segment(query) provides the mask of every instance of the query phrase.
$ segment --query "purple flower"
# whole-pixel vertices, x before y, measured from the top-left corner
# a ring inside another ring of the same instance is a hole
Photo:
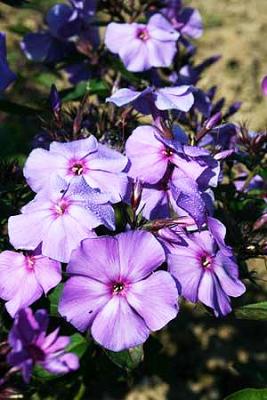
[[[88,138],[70,142],[64,143],[55,142],[51,143],[49,151],[42,149],[36,149],[31,152],[26,162],[24,169],[24,175],[30,187],[37,192],[49,185],[50,179],[58,175],[67,182],[71,182],[76,176],[83,176],[86,182],[91,188],[99,190],[109,196],[109,201],[113,203],[120,202],[125,195],[127,190],[128,182],[127,175],[122,173],[128,162],[127,158],[118,152],[98,143],[93,135]]]
[[[203,33],[203,25],[201,16],[198,10],[192,8],[186,7],[183,8],[180,0],[166,0],[166,6],[168,6],[161,11],[169,20],[172,24],[175,29],[179,31],[182,35],[190,37],[195,39],[200,37]]]
[[[96,47],[99,41],[97,28],[91,25],[95,13],[96,1],[91,2],[91,6],[86,0],[80,1],[71,1],[71,6],[66,4],[57,4],[50,8],[46,17],[47,29],[42,32],[32,33],[27,34],[21,43],[21,47],[28,59],[39,62],[55,63],[60,61],[71,54],[75,51],[75,47],[73,40],[78,38],[83,41],[89,42]]]
[[[38,245],[42,243],[42,254],[55,260],[63,262],[68,262],[72,251],[77,248],[81,240],[96,235],[91,231],[96,227],[103,224],[110,229],[115,229],[114,212],[111,205],[108,202],[108,196],[99,192],[98,190],[92,189],[86,184],[82,177],[79,177],[70,185],[58,178],[49,188],[45,188],[36,195],[35,199],[22,208],[22,214],[10,217],[8,223],[9,238],[12,245],[17,249],[34,250]]]
[[[264,96],[267,96],[267,76],[266,76],[262,79],[261,86],[262,92]]]
[[[154,272],[162,263],[165,259],[164,251],[160,244],[151,233],[140,231],[129,231],[113,237],[101,237],[94,239],[89,239],[82,242],[80,247],[72,255],[67,271],[72,275],[65,285],[59,307],[59,312],[80,331],[90,330],[94,339],[103,346],[113,351],[119,351],[133,347],[142,343],[148,338],[150,331],[155,331],[160,329],[176,316],[178,311],[178,306],[177,302],[178,294],[175,283],[170,274],[164,271]]]
[[[166,67],[170,66],[176,52],[176,42],[179,37],[179,33],[174,30],[172,25],[161,14],[155,14],[149,19],[148,24],[127,23],[123,24],[111,22],[107,27],[105,38],[105,43],[107,47],[111,52],[119,55],[125,66],[129,71],[138,72],[150,69],[152,67]]]
[[[130,161],[129,177],[138,178],[149,184],[154,184],[160,181],[166,173],[167,169],[170,164],[177,168],[184,173],[186,177],[198,182],[199,186],[207,188],[209,185],[216,186],[218,177],[219,169],[218,163],[212,158],[207,150],[192,146],[184,145],[174,138],[173,140],[164,139],[158,128],[152,126],[144,125],[135,129],[129,138],[126,143],[126,153]]]
[[[155,117],[159,114],[158,110],[162,111],[167,110],[174,109],[186,112],[190,110],[194,102],[194,98],[191,87],[187,85],[181,85],[183,86],[161,88],[155,89],[149,87],[141,92],[129,89],[119,89],[110,97],[105,100],[108,102],[112,102],[120,107],[127,104],[131,104],[138,111],[144,114],[151,114]]]
[[[61,280],[61,266],[59,262],[50,259],[40,254],[39,252],[29,253],[25,255],[11,251],[3,251],[0,255],[0,297],[8,302],[5,304],[7,310],[12,317],[21,309],[29,306],[41,297],[43,293],[47,294],[49,290],[56,286]]]
[[[60,375],[79,369],[79,359],[75,354],[67,352],[66,348],[70,343],[70,338],[66,336],[59,336],[59,327],[51,333],[46,335],[48,324],[48,316],[46,310],[37,310],[34,314],[30,308],[26,308],[19,311],[15,319],[13,326],[10,331],[8,339],[11,350],[7,358],[8,363],[19,368],[21,370],[23,378],[26,383],[30,382],[33,366],[38,365],[51,373]]]
[[[183,239],[187,242],[187,246],[177,244],[167,258],[170,273],[175,277],[181,287],[181,294],[188,300],[194,303],[198,301],[213,309],[216,316],[223,316],[231,312],[230,296],[237,297],[243,294],[246,290],[244,285],[238,278],[238,267],[233,258],[225,255],[223,251],[219,250],[211,234],[207,231],[192,234],[188,237],[184,236]]]
[[[5,33],[1,32],[0,33],[0,93],[6,89],[12,82],[16,80],[16,76],[10,69],[7,61],[6,42],[6,37]]]

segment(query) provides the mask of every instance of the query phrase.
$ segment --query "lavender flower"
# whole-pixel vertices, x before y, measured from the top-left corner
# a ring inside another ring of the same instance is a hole
[[[71,5],[63,4],[56,4],[49,10],[46,17],[47,29],[41,32],[27,34],[21,43],[21,47],[28,59],[39,62],[55,63],[74,53],[75,49],[74,43],[72,42],[74,38],[91,43],[92,45],[97,46],[99,41],[97,28],[91,25],[96,9],[96,1],[90,1],[90,5],[87,0],[70,1]]]
[[[29,307],[25,309],[20,310],[16,316],[13,326],[10,331],[8,340],[12,349],[7,358],[8,363],[17,367],[21,370],[23,378],[26,383],[30,382],[33,366],[39,365],[49,372],[55,374],[61,375],[79,369],[79,358],[73,353],[66,352],[66,348],[70,343],[70,338],[66,336],[59,336],[59,327],[47,336],[46,334],[48,323],[48,316],[46,310],[41,309],[33,313]]]
[[[94,339],[103,346],[113,351],[120,351],[141,344],[148,338],[150,331],[159,330],[177,315],[178,309],[177,301],[178,295],[175,283],[170,274],[164,271],[155,271],[165,259],[163,248],[151,233],[139,231],[131,231],[112,237],[101,237],[94,239],[88,239],[82,242],[80,247],[72,255],[67,271],[72,275],[65,285],[59,307],[59,312],[80,331],[90,330]]]
[[[223,316],[231,312],[230,296],[237,297],[243,294],[246,290],[244,285],[238,278],[238,267],[233,258],[225,255],[223,251],[219,250],[213,238],[209,232],[205,231],[199,233],[195,233],[183,238],[186,242],[186,246],[178,244],[173,248],[171,254],[168,255],[167,260],[170,272],[175,278],[181,286],[181,294],[188,300],[194,303],[198,301],[213,309],[216,316]]]
[[[108,102],[112,102],[120,107],[127,104],[131,104],[138,111],[144,114],[150,114],[155,117],[159,114],[158,110],[163,111],[173,109],[188,112],[194,103],[194,98],[191,87],[187,85],[181,85],[183,86],[170,87],[154,89],[149,87],[141,92],[129,89],[119,89],[110,97],[105,100]]]
[[[128,24],[110,23],[107,27],[105,38],[105,43],[107,47],[111,52],[119,55],[125,66],[129,71],[138,72],[150,69],[152,67],[167,67],[171,64],[176,52],[176,42],[179,37],[179,33],[175,31],[166,18],[159,14],[154,14],[149,20],[147,25],[134,23]]]
[[[176,29],[183,35],[196,39],[200,37],[203,33],[203,25],[201,16],[198,10],[192,8],[186,7],[182,7],[182,2],[179,0],[168,0],[165,2],[167,7],[160,11],[167,17],[174,27]]]
[[[29,253],[25,255],[11,251],[3,251],[0,255],[0,297],[7,301],[6,308],[10,315],[13,317],[19,310],[29,306],[41,297],[43,293],[47,294],[47,292],[58,284],[61,280],[61,267],[59,262],[50,259],[40,254],[40,252]]]
[[[128,162],[127,158],[118,152],[98,143],[93,135],[88,138],[66,143],[61,143],[55,142],[51,143],[49,151],[42,149],[36,149],[31,152],[26,162],[24,169],[24,175],[30,187],[36,192],[47,186],[53,177],[59,176],[70,183],[76,176],[82,176],[91,188],[99,190],[107,195],[112,203],[120,202],[126,194],[128,183],[127,175],[122,173]]]
[[[77,177],[71,185],[58,178],[49,188],[45,188],[36,195],[35,199],[22,208],[22,214],[10,217],[8,223],[8,231],[11,244],[17,249],[33,250],[40,244],[42,244],[42,254],[55,260],[63,262],[68,262],[72,251],[77,248],[81,240],[96,235],[91,231],[96,227],[103,224],[110,229],[115,229],[114,212],[108,201],[108,196],[99,192],[98,190],[92,189],[87,185],[82,177]]]
[[[16,76],[10,69],[7,61],[6,42],[6,37],[5,33],[1,32],[0,33],[0,93],[6,89],[12,82],[16,80]]]

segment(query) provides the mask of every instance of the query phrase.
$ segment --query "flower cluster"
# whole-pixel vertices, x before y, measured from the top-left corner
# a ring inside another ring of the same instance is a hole
[[[11,350],[6,360],[21,371],[25,381],[29,382],[34,367],[38,366],[54,374],[62,374],[76,370],[79,366],[78,357],[68,351],[69,337],[59,336],[58,329],[47,335],[48,318],[46,310],[32,311],[29,306],[37,307],[50,290],[62,286],[57,306],[57,318],[70,329],[80,331],[108,350],[118,353],[143,344],[152,332],[160,330],[178,315],[181,298],[193,303],[200,303],[217,317],[225,316],[232,311],[231,299],[242,295],[245,291],[234,250],[226,243],[226,228],[216,213],[216,191],[223,181],[224,166],[232,170],[234,162],[227,164],[227,158],[237,155],[234,166],[238,172],[238,161],[248,153],[253,155],[252,164],[256,165],[266,148],[266,136],[250,133],[227,120],[241,107],[237,101],[223,112],[224,99],[215,100],[216,87],[205,91],[197,87],[201,74],[220,57],[213,56],[196,66],[191,59],[197,49],[189,41],[201,36],[203,30],[201,16],[197,10],[183,6],[180,0],[165,0],[158,6],[144,6],[141,17],[137,11],[131,16],[123,4],[121,12],[114,6],[114,21],[108,21],[101,46],[97,25],[97,1],[70,0],[68,4],[56,4],[47,13],[45,31],[27,34],[20,45],[28,58],[34,61],[56,64],[78,51],[89,58],[74,66],[80,71],[77,80],[88,79],[91,73],[89,65],[94,52],[102,63],[97,73],[105,83],[109,93],[104,96],[96,91],[90,99],[90,87],[78,100],[82,102],[67,115],[71,123],[67,128],[66,113],[55,85],[51,88],[50,99],[54,140],[47,136],[35,143],[24,165],[23,174],[31,200],[9,216],[7,226],[9,242],[13,248],[0,252],[0,298],[5,301],[6,311],[15,320],[8,339]],[[6,61],[5,37],[0,33],[0,90],[4,90],[15,78]],[[242,169],[232,182],[237,192],[247,192],[259,184],[260,175],[252,176]],[[114,146],[110,135],[115,133],[118,139]],[[266,93],[266,78],[261,89]],[[185,57],[180,62],[181,47]]]

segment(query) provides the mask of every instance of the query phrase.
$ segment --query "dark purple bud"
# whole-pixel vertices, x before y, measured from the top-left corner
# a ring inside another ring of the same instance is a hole
[[[264,214],[256,220],[256,221],[253,226],[253,231],[258,230],[266,226],[267,224],[267,213]]]
[[[230,106],[228,110],[224,116],[224,118],[228,118],[236,113],[240,108],[242,104],[242,102],[236,102],[234,103]]]
[[[212,116],[207,120],[206,121],[204,125],[207,130],[211,130],[212,129],[216,126],[218,125],[222,118],[222,116],[221,112],[218,112]]]
[[[212,110],[212,114],[214,114],[220,111],[221,111],[222,107],[223,108],[225,101],[225,99],[223,98],[219,99],[221,100],[217,100],[219,101],[215,103]]]
[[[133,210],[137,210],[137,209],[139,206],[141,200],[142,190],[142,184],[140,180],[138,179],[134,182],[133,186],[133,190],[131,200],[131,205]]]
[[[263,95],[266,96],[267,96],[267,74],[263,79],[261,83],[261,87]]]
[[[214,98],[216,94],[217,90],[217,86],[214,86],[212,87],[208,90],[206,94],[208,94],[206,95],[210,98],[211,102]]]
[[[53,84],[51,87],[49,98],[49,101],[54,114],[57,116],[60,113],[61,109],[61,102],[58,91],[55,85]]]

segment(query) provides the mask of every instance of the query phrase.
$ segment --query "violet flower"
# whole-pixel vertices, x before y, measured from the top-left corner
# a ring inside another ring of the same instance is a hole
[[[106,348],[113,351],[121,351],[142,344],[148,338],[150,331],[155,331],[160,329],[176,316],[178,311],[178,294],[174,280],[167,271],[155,271],[165,259],[164,251],[160,244],[151,233],[142,231],[129,231],[112,237],[101,237],[94,239],[88,239],[82,242],[80,247],[73,253],[67,270],[72,275],[65,285],[59,306],[59,313],[80,331],[90,330],[93,337],[96,341]]]
[[[7,61],[6,42],[6,37],[5,33],[1,32],[0,33],[0,93],[6,89],[12,82],[16,80],[16,76],[10,69]]]
[[[11,251],[3,251],[0,255],[0,297],[8,302],[5,305],[7,310],[12,317],[21,309],[29,306],[41,297],[43,293],[47,294],[49,290],[56,286],[61,280],[61,266],[59,262],[50,259],[40,254],[40,252],[29,253],[26,255]]]
[[[105,38],[105,43],[107,47],[111,52],[119,55],[125,66],[129,71],[138,72],[144,71],[154,67],[169,67],[177,50],[176,47],[176,42],[179,37],[179,33],[175,31],[170,22],[160,14],[154,14],[149,20],[147,24],[129,23],[111,23],[107,26]]]
[[[17,249],[34,250],[38,245],[42,244],[42,254],[55,260],[63,262],[68,262],[72,251],[77,248],[80,242],[84,239],[90,237],[95,236],[93,229],[100,225],[104,225],[110,229],[115,229],[115,220],[113,208],[108,201],[108,196],[99,192],[98,190],[92,189],[87,185],[82,177],[77,177],[71,185],[58,178],[49,188],[47,187],[36,195],[35,199],[22,208],[22,214],[10,217],[8,223],[9,238],[12,245]]]
[[[90,1],[90,5],[87,0],[70,1],[71,5],[63,4],[57,4],[50,8],[46,17],[47,29],[41,32],[27,34],[21,43],[21,47],[27,58],[34,61],[39,62],[55,63],[74,53],[75,47],[73,41],[78,39],[83,41],[90,42],[93,46],[97,46],[99,42],[98,32],[97,28],[91,25],[92,19],[95,13],[96,5],[96,1]]]
[[[181,0],[168,0],[164,2],[166,3],[166,8],[162,9],[161,11],[166,18],[172,23],[173,27],[181,33],[181,35],[187,36],[191,38],[196,39],[203,35],[203,25],[201,16],[198,10],[192,8],[186,7],[182,7],[182,3]]]
[[[99,190],[109,196],[109,201],[113,203],[120,202],[126,194],[128,186],[127,174],[122,172],[126,166],[128,162],[127,158],[118,152],[98,143],[95,137],[92,135],[88,138],[65,143],[52,142],[49,151],[42,149],[34,149],[30,154],[26,162],[24,169],[24,175],[30,187],[37,192],[49,185],[50,180],[57,176],[63,178],[66,182],[70,182],[76,177],[82,176],[91,188]]]
[[[267,76],[266,76],[262,79],[261,86],[262,92],[264,96],[267,96]]]
[[[199,233],[195,233],[182,238],[187,242],[187,246],[178,244],[173,248],[172,253],[168,255],[167,260],[170,273],[174,276],[181,288],[181,294],[188,300],[194,303],[198,301],[213,309],[216,316],[223,316],[231,312],[230,297],[237,297],[242,295],[246,289],[244,285],[238,278],[238,267],[234,259],[225,255],[223,251],[219,250],[211,234],[207,230]]]
[[[173,109],[186,112],[190,110],[194,102],[194,98],[191,87],[187,85],[183,85],[181,86],[171,87],[152,89],[154,88],[149,87],[141,92],[126,88],[117,90],[112,96],[107,98],[105,102],[111,102],[120,107],[125,105],[130,104],[139,112],[146,115],[151,114],[155,118],[159,113],[159,111],[169,110]]]
[[[51,333],[46,335],[48,324],[48,316],[46,310],[37,310],[34,314],[30,308],[26,308],[19,311],[15,319],[13,326],[10,331],[8,339],[11,351],[8,355],[7,360],[9,364],[20,369],[25,382],[29,383],[32,374],[32,370],[35,365],[39,365],[50,373],[60,375],[79,369],[79,358],[74,354],[66,351],[66,347],[70,344],[70,338],[66,336],[59,336],[59,327]]]

